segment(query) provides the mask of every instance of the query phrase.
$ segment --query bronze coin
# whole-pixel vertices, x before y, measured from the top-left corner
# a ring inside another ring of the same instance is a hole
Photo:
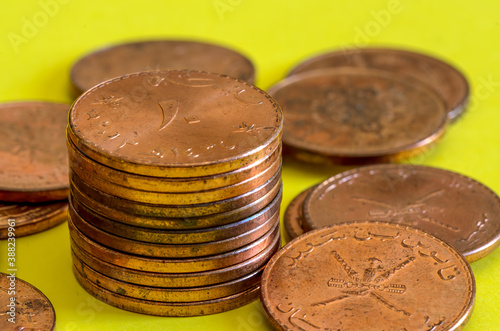
[[[392,165],[387,164],[359,168],[345,172],[326,180],[309,194],[304,204],[304,229],[316,229],[328,225],[347,221],[370,220],[385,220],[417,227],[446,241],[466,257],[469,262],[477,260],[492,252],[500,243],[500,199],[495,193],[485,186],[472,179],[453,172],[424,166],[404,165]]]
[[[56,320],[55,311],[49,299],[38,289],[25,281],[16,277],[15,274],[0,273],[0,303],[2,307],[0,326],[0,330],[45,330],[49,331],[54,330]]]
[[[66,147],[64,142],[68,115],[69,105],[56,103],[42,102],[19,102],[17,103],[0,104],[0,170],[0,200],[16,202],[38,202],[67,199],[68,194],[68,165]]]
[[[303,62],[297,66],[290,72],[289,76],[303,72],[334,67],[363,67],[383,70],[400,74],[420,80],[435,89],[445,102],[448,112],[448,116],[450,120],[456,120],[465,110],[469,96],[469,86],[467,80],[461,72],[451,65],[433,57],[418,53],[409,51],[394,49],[360,48],[362,49],[341,50],[317,56]]]
[[[212,44],[191,41],[175,40],[155,40],[149,41],[134,42],[111,46],[94,52],[83,57],[76,62],[71,70],[71,80],[77,96],[94,86],[109,79],[127,74],[143,71],[166,69],[188,69],[212,72],[235,77],[253,84],[255,77],[255,69],[250,60],[241,54],[233,50]]]
[[[250,84],[230,77],[206,72],[171,70],[173,71],[143,72],[124,76],[101,83],[83,94],[72,106],[69,118],[68,137],[80,151],[95,161],[115,169],[142,175],[178,178],[208,176],[235,170],[253,163],[271,153],[279,142],[282,128],[282,114],[280,108],[265,92]]]
[[[307,233],[289,243],[275,255],[266,266],[261,283],[261,300],[276,330],[458,330],[466,324],[472,313],[475,294],[475,280],[469,265],[463,256],[445,242],[420,230],[399,224],[382,222],[353,222],[324,228]]]
[[[284,218],[284,225],[288,239],[287,237],[288,242],[289,241],[303,234],[304,233],[303,224],[303,205],[305,200],[307,196],[315,187],[312,187],[305,190],[298,195],[292,200],[288,206],[285,211]]]
[[[152,229],[134,226],[114,221],[98,214],[89,209],[75,199],[70,194],[70,203],[76,212],[89,223],[102,230],[116,235],[121,237],[144,242],[170,244],[191,244],[213,242],[227,239],[239,236],[259,227],[279,211],[281,196],[277,195],[271,203],[249,217],[238,221],[221,226],[201,229],[181,230],[172,230]],[[178,221],[182,224],[183,220]]]
[[[399,160],[413,155],[438,139],[444,132],[447,121],[447,114],[445,106],[439,96],[425,84],[407,77],[387,72],[364,68],[334,68],[321,71],[307,72],[289,77],[271,88],[269,92],[283,108],[285,117],[283,143],[291,148],[308,151],[329,158],[334,162],[348,164]]]
[[[67,218],[68,202],[60,202],[54,203],[51,202],[47,203],[26,204],[8,203],[0,203],[0,239],[8,239],[9,227],[9,220],[13,220],[10,223],[14,225],[14,233],[16,238],[41,232],[57,225],[65,221]]]
[[[144,271],[121,267],[104,261],[90,254],[81,248],[71,239],[72,254],[89,266],[100,273],[112,278],[120,280],[125,282],[139,285],[150,286],[174,288],[182,288],[206,286],[231,281],[253,272],[265,265],[269,259],[280,247],[281,240],[279,236],[276,236],[275,240],[261,252],[247,260],[228,267],[200,272],[184,273],[165,273]]]

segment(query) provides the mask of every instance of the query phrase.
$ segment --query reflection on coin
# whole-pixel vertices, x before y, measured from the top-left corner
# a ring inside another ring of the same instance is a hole
[[[303,204],[307,196],[315,187],[312,187],[305,190],[295,197],[290,203],[285,211],[284,218],[284,224],[287,236],[289,241],[303,234],[304,233],[303,226]]]
[[[406,158],[424,150],[424,148],[438,139],[444,132],[447,121],[447,113],[442,100],[432,89],[419,81],[387,72],[363,68],[335,68],[303,73],[289,77],[271,88],[269,92],[283,108],[285,121],[284,125],[283,142],[289,148],[306,151],[323,157],[332,162],[348,164],[371,162],[392,161]]]
[[[166,69],[188,69],[212,72],[235,77],[253,84],[255,77],[254,67],[250,60],[235,51],[216,45],[192,41],[170,40],[157,40],[128,43],[109,47],[87,55],[79,60],[73,67],[71,71],[71,79],[77,95],[106,80],[116,77],[136,72]]]
[[[409,165],[378,165],[359,168],[344,172],[321,183],[307,198],[304,204],[304,228],[307,230],[347,221],[368,220],[385,220],[415,226],[442,239],[454,247],[471,262],[480,259],[494,250],[500,243],[500,199],[493,191],[468,177],[444,170],[429,167]]]
[[[445,102],[450,120],[457,119],[465,110],[469,96],[469,86],[467,81],[463,74],[449,64],[430,56],[408,51],[393,49],[388,49],[356,48],[358,49],[343,50],[325,54],[309,59],[295,67],[288,76],[303,72],[334,67],[363,67],[383,70],[400,74],[420,80],[435,89]]]
[[[472,312],[475,294],[475,283],[472,271],[465,258],[448,244],[420,230],[398,224],[381,222],[358,222],[342,224],[312,231],[290,242],[273,257],[265,268],[261,284],[261,299],[274,327],[281,330],[457,330],[466,324]]]
[[[0,321],[0,330],[45,330],[49,331],[54,329],[56,320],[55,312],[51,303],[43,293],[32,285],[18,278],[14,277],[10,274],[0,273],[0,303],[2,310]],[[9,321],[11,317],[13,322]]]
[[[67,199],[68,194],[68,165],[65,141],[65,132],[67,124],[69,105],[56,103],[42,102],[20,102],[0,105],[0,201],[29,202],[38,202]]]

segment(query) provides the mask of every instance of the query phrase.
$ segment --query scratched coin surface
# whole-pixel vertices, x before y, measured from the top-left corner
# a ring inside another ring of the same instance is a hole
[[[38,289],[21,279],[8,277],[11,274],[0,273],[0,303],[2,307],[2,311],[0,321],[0,330],[54,330],[56,320],[55,311],[49,299]],[[12,318],[12,322],[8,320]]]
[[[284,226],[286,231],[287,237],[289,241],[303,234],[304,233],[303,224],[303,204],[307,196],[315,187],[312,187],[305,190],[298,195],[292,200],[288,206],[285,211],[284,218]]]
[[[263,305],[274,327],[279,330],[459,330],[466,324],[472,313],[475,295],[475,280],[469,265],[463,256],[445,242],[420,230],[399,224],[382,222],[355,222],[341,224],[309,232],[290,242],[273,257],[265,268],[261,285],[261,297]]]
[[[27,202],[37,202],[67,199],[69,186],[68,177],[68,165],[65,141],[65,132],[67,124],[69,105],[56,103],[42,102],[18,102],[16,103],[0,104],[0,200],[4,201]]]
[[[285,121],[284,125],[283,142],[290,148],[307,151],[330,158],[333,162],[347,164],[371,162],[394,161],[412,156],[422,151],[442,135],[447,123],[447,113],[443,101],[432,89],[425,84],[407,77],[383,71],[365,68],[334,68],[294,75],[282,81],[270,89],[269,93],[283,108]]]
[[[89,54],[80,59],[73,67],[70,74],[74,89],[77,95],[106,80],[116,77],[136,72],[166,69],[188,69],[205,71],[228,75],[248,82],[253,84],[255,77],[255,68],[249,59],[237,52],[227,48],[211,44],[192,41],[172,40],[157,40],[128,43],[109,47]]]
[[[282,123],[282,115],[279,106],[263,91],[245,82],[226,76],[205,72],[172,70],[173,71],[143,72],[124,76],[99,84],[82,95],[72,106],[69,118],[68,137],[83,154],[96,161],[112,168],[142,175],[169,177],[196,177],[223,173],[244,167],[268,155],[280,142]]]
[[[363,67],[383,70],[400,74],[417,79],[427,84],[436,90],[441,96],[445,102],[450,120],[456,119],[465,111],[469,97],[469,86],[467,80],[461,72],[449,64],[433,57],[418,53],[409,51],[395,49],[359,48],[348,50],[342,50],[324,54],[314,57],[301,63],[290,72],[289,76],[303,72],[334,67]]]
[[[359,168],[345,172],[324,181],[308,196],[304,204],[304,228],[308,230],[346,221],[371,220],[385,220],[417,227],[440,238],[454,247],[471,262],[480,259],[494,250],[500,243],[500,199],[495,193],[481,183],[460,174],[430,167],[409,165],[391,165],[387,164]]]

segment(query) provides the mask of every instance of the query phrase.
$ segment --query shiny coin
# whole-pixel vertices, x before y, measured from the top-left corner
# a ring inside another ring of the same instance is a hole
[[[298,195],[292,200],[288,206],[285,211],[284,218],[284,225],[286,232],[288,241],[289,241],[303,234],[304,233],[303,224],[303,204],[307,196],[314,188],[312,187],[305,190]]]
[[[420,230],[398,224],[381,222],[355,222],[328,227],[310,232],[290,242],[272,258],[266,267],[262,279],[261,300],[276,330],[457,330],[464,326],[472,314],[475,294],[475,283],[472,271],[464,257],[453,248],[439,239]]]

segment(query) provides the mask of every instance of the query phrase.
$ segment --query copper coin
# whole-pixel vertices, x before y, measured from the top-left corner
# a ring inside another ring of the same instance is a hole
[[[104,261],[90,254],[81,248],[71,239],[72,255],[78,258],[95,270],[109,277],[129,283],[148,286],[180,288],[207,286],[230,281],[244,276],[257,270],[265,264],[274,253],[279,249],[281,241],[280,237],[276,236],[275,240],[261,252],[247,260],[228,267],[200,272],[182,273],[165,273],[144,271],[121,267]]]
[[[307,72],[289,77],[271,88],[269,92],[283,108],[285,118],[283,143],[292,148],[304,150],[330,158],[334,162],[348,164],[370,162],[393,161],[412,156],[418,151],[437,140],[444,132],[447,121],[446,109],[441,99],[433,90],[417,80],[387,72],[364,68],[334,68],[321,71]]]
[[[458,330],[465,325],[472,313],[475,294],[475,280],[469,265],[463,256],[445,242],[420,230],[398,224],[382,222],[355,222],[342,224],[312,231],[290,242],[271,259],[264,271],[261,286],[261,299],[274,327],[279,330]]]
[[[303,234],[304,233],[303,224],[303,204],[307,196],[314,188],[312,187],[305,190],[298,195],[292,200],[288,206],[285,211],[284,218],[284,225],[286,232],[288,241],[289,241]]]
[[[0,239],[4,239],[8,238],[10,223],[14,225],[14,233],[16,238],[41,232],[57,225],[63,222],[67,219],[67,214],[68,206],[67,202],[61,202],[51,203],[22,204],[10,203],[0,203]]]
[[[83,57],[71,69],[71,80],[77,96],[97,84],[112,78],[136,72],[164,69],[189,69],[205,71],[223,74],[237,78],[253,84],[255,77],[255,68],[249,59],[237,52],[227,48],[211,44],[191,41],[173,40],[155,40],[129,43],[111,46],[94,52]]]
[[[472,179],[456,173],[430,167],[409,165],[379,165],[359,168],[342,173],[323,182],[308,196],[304,204],[304,229],[314,229],[348,220],[385,220],[415,226],[442,239],[454,247],[471,262],[480,259],[494,250],[500,243],[500,199],[495,193],[485,186]]]
[[[32,285],[18,278],[13,274],[0,273],[0,303],[2,307],[0,326],[0,330],[54,330],[56,320],[55,311],[49,299],[38,289]]]
[[[213,175],[231,171],[247,166],[268,155],[279,143],[282,125],[282,114],[278,105],[263,91],[245,82],[225,76],[205,72],[173,71],[143,72],[124,76],[101,83],[83,94],[73,105],[70,111],[68,137],[79,150],[95,161],[115,169],[148,176],[177,177],[195,177]]]
[[[187,288],[176,288],[152,287],[142,286],[120,281],[106,276],[92,269],[77,258],[73,258],[73,266],[79,274],[91,282],[100,286],[114,293],[137,299],[164,302],[189,302],[202,301],[216,299],[232,295],[246,290],[259,284],[262,275],[263,267],[247,275],[229,282],[216,284],[211,286]]]
[[[107,167],[88,158],[77,149],[71,141],[68,141],[68,147],[70,167],[74,169],[79,168],[97,177],[102,178],[119,185],[146,191],[157,192],[195,192],[216,189],[229,186],[247,181],[251,181],[251,178],[269,168],[277,158],[281,158],[281,146],[279,143],[269,155],[245,167],[229,172],[217,175],[200,177],[184,178],[153,177],[133,174],[120,171]]]
[[[101,202],[95,200],[83,193],[74,185],[71,189],[71,193],[75,200],[89,209],[109,219],[135,226],[156,229],[168,229],[172,230],[181,229],[185,230],[190,229],[200,229],[224,225],[238,221],[257,213],[263,208],[277,198],[281,201],[282,191],[282,185],[275,188],[262,197],[240,208],[222,213],[208,215],[201,217],[173,218],[159,217],[153,217],[141,215],[133,215],[128,212],[113,208],[107,205],[107,201]]]
[[[268,205],[254,214],[247,218],[220,226],[202,229],[180,230],[173,230],[151,229],[129,225],[112,220],[98,214],[89,209],[75,199],[70,194],[70,202],[75,211],[84,219],[89,223],[100,229],[121,237],[144,242],[170,244],[191,244],[213,242],[233,238],[246,233],[260,226],[264,223],[279,211],[281,196],[279,195]],[[181,219],[180,223],[184,222]]]
[[[45,102],[20,102],[16,103],[0,104],[0,170],[0,200],[18,202],[39,202],[66,199],[68,194],[68,165],[65,141],[65,132],[67,124],[69,105]]]
[[[253,257],[261,252],[279,237],[279,226],[278,224],[271,230],[262,237],[250,244],[233,251],[207,257],[174,259],[144,257],[123,253],[106,247],[92,240],[86,236],[69,222],[70,235],[73,241],[80,247],[90,254],[104,261],[126,268],[145,271],[171,273],[184,273],[206,271],[231,266]]]
[[[450,120],[456,120],[465,110],[469,96],[469,86],[467,80],[461,72],[451,65],[433,57],[418,53],[404,50],[392,49],[360,48],[360,49],[342,50],[317,56],[305,61],[297,66],[290,72],[289,76],[303,72],[315,70],[342,66],[355,67],[363,67],[383,70],[400,74],[420,80],[435,89],[445,102]]]

